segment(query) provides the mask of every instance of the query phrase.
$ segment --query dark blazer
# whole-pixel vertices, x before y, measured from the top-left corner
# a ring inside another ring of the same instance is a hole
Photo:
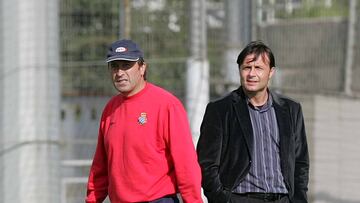
[[[241,87],[226,96],[218,100],[211,102],[207,105],[206,110],[201,127],[200,136],[197,146],[198,157],[202,172],[202,186],[209,203],[226,203],[230,200],[231,192],[243,179],[248,172],[251,166],[251,151],[253,151],[253,132],[245,94]],[[280,145],[281,168],[285,183],[289,193],[290,201],[294,203],[307,203],[307,197],[309,170],[309,157],[304,123],[302,111],[300,104],[290,99],[270,91],[272,97],[279,130]]]

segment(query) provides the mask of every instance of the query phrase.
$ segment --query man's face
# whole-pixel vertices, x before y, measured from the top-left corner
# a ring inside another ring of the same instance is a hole
[[[146,67],[145,63],[141,65],[138,62],[119,60],[118,61],[114,61],[110,62],[109,67],[111,72],[112,80],[114,86],[122,95],[127,96],[131,96],[137,93],[143,88],[145,84],[144,75]]]
[[[269,80],[272,76],[274,72],[274,68],[270,67],[269,60],[266,54],[261,55],[257,58],[256,59],[254,54],[249,54],[251,55],[246,56],[243,62],[239,67],[240,71],[241,84],[246,93],[253,95],[260,93],[266,92],[268,85]]]

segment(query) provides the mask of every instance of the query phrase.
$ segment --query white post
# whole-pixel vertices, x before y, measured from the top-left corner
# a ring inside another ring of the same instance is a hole
[[[229,92],[239,87],[240,81],[238,66],[236,62],[238,56],[240,52],[245,46],[246,44],[250,42],[252,37],[252,33],[251,32],[255,29],[252,25],[252,11],[254,10],[252,6],[252,1],[248,0],[244,0],[240,1],[236,0],[226,0],[226,5],[225,10],[226,15],[225,40],[224,39],[225,47],[224,54],[223,58],[225,67],[226,88]]]
[[[357,4],[357,0],[349,0],[349,9],[350,9],[348,21],[348,30],[347,43],[347,47],[344,76],[344,91],[346,95],[351,95],[352,93],[351,87],[352,83],[352,69],[354,56],[355,38],[356,15]]]
[[[0,158],[1,165],[0,180],[2,184],[0,194],[0,202],[33,203],[56,203],[60,201],[59,145],[58,141],[59,137],[60,84],[59,63],[59,2],[55,0],[29,0],[25,1],[13,0],[2,0],[0,8],[1,43],[0,52],[2,60],[0,62],[0,85],[2,100],[0,108],[0,141],[1,145]]]
[[[196,144],[200,134],[200,128],[205,109],[207,104],[209,100],[209,65],[208,61],[202,61],[191,58],[187,62],[187,82],[186,86],[187,96],[187,105],[188,115],[192,131],[193,138],[194,144]]]
[[[186,105],[191,126],[194,143],[196,144],[200,133],[200,127],[203,115],[207,104],[209,100],[209,64],[207,59],[206,22],[205,23],[206,15],[206,0],[191,0],[190,17],[190,48],[191,56],[187,62],[187,66],[186,99]]]

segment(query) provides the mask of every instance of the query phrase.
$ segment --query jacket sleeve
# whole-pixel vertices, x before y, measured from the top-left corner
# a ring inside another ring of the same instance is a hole
[[[305,127],[302,110],[300,104],[296,114],[295,120],[296,119],[295,126],[296,124],[295,130],[296,128],[295,136],[296,134],[295,141],[295,163],[294,186],[294,192],[293,203],[308,203],[307,196],[309,176],[309,158],[307,141],[306,136]]]
[[[217,112],[215,107],[213,107],[212,103],[209,103],[206,109],[204,117],[201,126],[200,133],[200,137],[197,145],[197,149],[198,159],[201,167],[202,175],[202,185],[204,192],[206,196],[210,202],[223,203],[228,202],[228,198],[230,194],[230,191],[224,188],[220,180],[219,171],[221,153],[222,149],[223,139],[223,132],[222,119]]]
[[[107,158],[104,145],[103,134],[104,123],[102,119],[102,121],[100,124],[98,139],[97,145],[95,153],[89,175],[87,187],[87,196],[85,202],[88,203],[102,203],[108,194],[108,185],[107,162]]]
[[[174,164],[175,173],[177,182],[177,185],[184,203],[202,203],[201,190],[201,173],[199,165],[197,161],[197,157],[191,134],[186,112],[182,104],[178,103],[168,108],[168,114],[167,141],[171,155],[172,160]]]

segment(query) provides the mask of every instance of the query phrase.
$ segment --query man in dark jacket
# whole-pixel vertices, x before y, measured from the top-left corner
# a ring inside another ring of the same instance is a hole
[[[302,110],[300,104],[291,99],[275,93],[269,90],[268,84],[275,71],[275,60],[271,49],[258,40],[249,44],[242,50],[237,59],[240,74],[241,86],[226,96],[208,104],[206,110],[201,127],[201,132],[197,147],[198,156],[202,171],[202,186],[209,203],[259,203],[263,202],[286,203],[307,203],[307,196],[309,173],[309,156]]]

